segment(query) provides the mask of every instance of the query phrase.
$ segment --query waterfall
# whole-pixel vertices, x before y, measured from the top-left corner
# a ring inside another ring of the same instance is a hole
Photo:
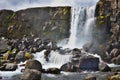
[[[69,38],[69,42],[68,43],[65,47],[73,48],[77,47],[80,48],[86,43],[91,42],[93,37],[92,38],[93,34],[92,36],[93,29],[95,25],[94,21],[95,22],[94,12],[95,14],[95,4],[94,6],[88,7],[78,7],[72,8],[71,13],[72,13],[71,28],[70,33],[71,33]]]

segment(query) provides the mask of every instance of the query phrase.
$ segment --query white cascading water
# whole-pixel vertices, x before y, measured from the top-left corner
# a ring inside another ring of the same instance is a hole
[[[91,6],[93,7],[80,7],[72,8],[72,16],[71,27],[70,34],[71,32],[70,36],[69,41],[67,45],[66,44],[65,49],[66,47],[73,48],[77,47],[80,48],[85,44],[89,42],[91,42],[93,37],[92,36],[92,32],[94,31],[92,31],[95,25],[95,19],[94,15],[95,11],[95,6]]]
[[[44,57],[44,53],[46,50],[41,51],[43,52],[36,52],[38,53],[34,54],[34,58],[42,63],[43,67],[43,68],[47,69],[45,68],[55,67],[59,68],[64,64],[71,61],[72,55],[66,54],[68,55],[63,55],[61,54],[57,51],[51,51],[50,55],[49,56],[49,62],[46,61]]]

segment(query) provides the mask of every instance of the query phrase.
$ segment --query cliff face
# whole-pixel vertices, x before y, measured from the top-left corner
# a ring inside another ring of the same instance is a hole
[[[69,37],[70,20],[71,13],[69,12],[71,12],[71,8],[69,7],[42,7],[40,8],[31,8],[24,10],[22,10],[14,12],[10,10],[1,10],[0,13],[0,36],[4,36],[10,38],[21,38],[24,34],[29,36],[29,35],[33,34],[41,38],[48,38],[56,40],[58,40]]]
[[[96,8],[96,12],[95,16],[97,17],[97,23],[96,21],[98,29],[102,32],[104,33],[100,33],[103,35],[101,35],[104,40],[104,42],[106,45],[106,47],[105,47],[107,51],[110,55],[112,55],[112,51],[114,54],[115,52],[116,51],[117,55],[116,57],[120,55],[120,51],[119,53],[120,47],[120,0],[101,0],[97,3]],[[117,50],[113,51],[114,47],[116,50],[117,48]],[[116,61],[113,63],[117,63]],[[119,58],[120,60],[119,56],[117,59]],[[114,57],[114,56],[110,56],[113,57]]]

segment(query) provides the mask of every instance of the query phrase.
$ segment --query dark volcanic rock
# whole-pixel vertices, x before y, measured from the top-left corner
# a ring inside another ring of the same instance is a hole
[[[25,69],[35,69],[39,71],[42,71],[42,66],[40,62],[36,60],[28,60],[25,65]]]
[[[39,37],[44,38],[50,38],[54,40],[58,40],[66,38],[70,37],[69,36],[70,22],[71,8],[69,7],[44,7],[40,8],[31,8],[27,9],[14,12],[9,10],[0,10],[0,36],[5,36],[9,38],[22,38],[22,37],[25,33],[28,36],[32,34],[33,34]]]
[[[84,56],[82,56],[79,63],[79,69],[82,70],[96,71],[100,70],[98,69],[99,65],[99,58],[89,55],[88,56],[86,55]]]
[[[35,69],[26,69],[23,73],[20,78],[20,80],[41,80],[41,72]]]

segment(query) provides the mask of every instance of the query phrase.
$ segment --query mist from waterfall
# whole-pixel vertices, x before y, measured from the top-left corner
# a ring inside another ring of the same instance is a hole
[[[85,44],[91,42],[92,42],[93,36],[93,30],[95,26],[95,19],[94,15],[95,11],[95,4],[94,6],[88,7],[78,7],[72,8],[71,12],[72,14],[71,24],[70,35],[69,40],[66,46],[65,44],[65,47],[73,48],[78,47],[76,48],[80,48]]]

